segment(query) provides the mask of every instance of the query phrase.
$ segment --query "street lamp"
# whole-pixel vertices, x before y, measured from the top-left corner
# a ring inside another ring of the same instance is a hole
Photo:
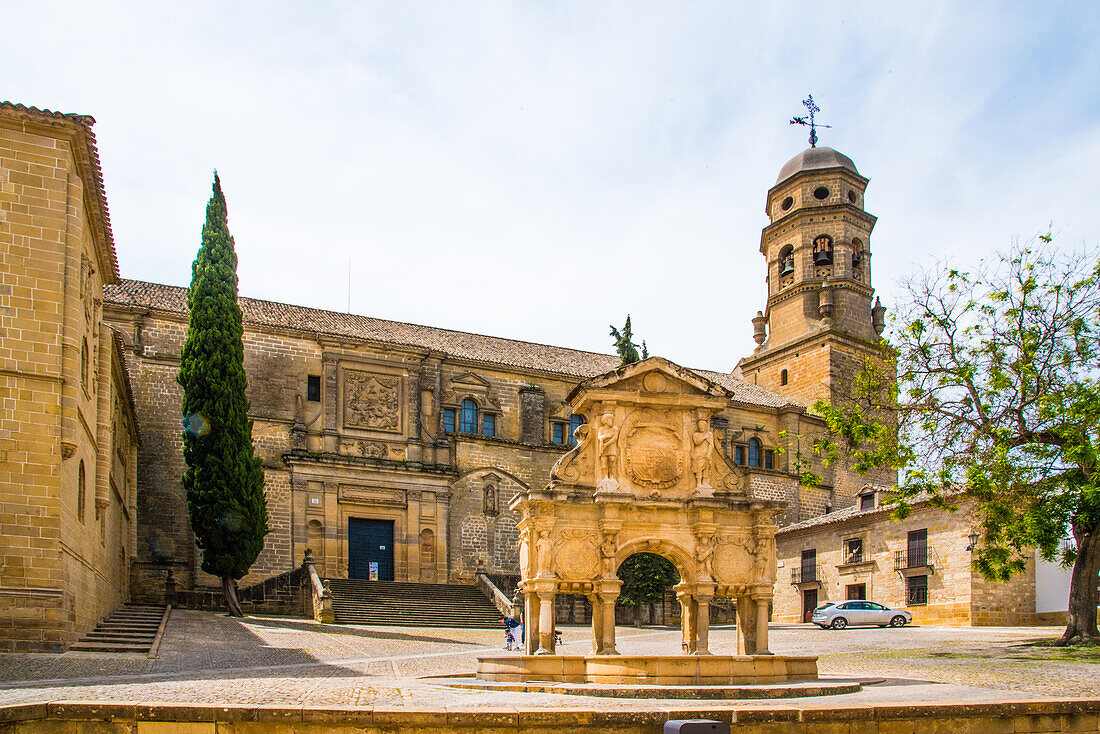
[[[979,538],[979,534],[973,531],[968,535],[969,545],[964,549],[967,551],[973,551],[978,542]]]

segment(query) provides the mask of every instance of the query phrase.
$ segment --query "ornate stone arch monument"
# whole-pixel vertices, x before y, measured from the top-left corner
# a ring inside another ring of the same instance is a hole
[[[520,514],[520,588],[524,594],[525,656],[482,659],[478,677],[494,680],[606,680],[610,669],[634,670],[639,677],[620,674],[621,680],[660,681],[659,669],[693,656],[694,682],[748,681],[773,682],[816,677],[816,658],[779,658],[768,653],[767,618],[776,572],[774,517],[782,510],[782,502],[752,498],[743,470],[726,461],[710,429],[712,417],[726,407],[731,396],[724,388],[662,358],[651,358],[583,382],[568,396],[574,412],[586,415],[589,422],[576,430],[577,445],[554,465],[548,486],[519,493],[509,506]],[[616,574],[620,563],[638,551],[666,556],[677,568],[682,581],[674,588],[682,610],[682,655],[631,659],[621,667],[615,641],[615,605],[622,583]],[[593,651],[589,656],[555,656],[554,601],[557,594],[585,594],[592,606]],[[737,656],[711,656],[709,649],[709,605],[714,596],[736,598],[738,611]],[[756,676],[758,656],[768,656],[767,675]]]

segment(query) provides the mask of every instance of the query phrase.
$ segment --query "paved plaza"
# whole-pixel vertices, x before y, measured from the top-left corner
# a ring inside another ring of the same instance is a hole
[[[536,693],[481,692],[445,687],[431,677],[471,674],[478,655],[501,653],[501,633],[494,630],[432,629],[322,625],[307,620],[267,617],[234,620],[215,613],[174,610],[157,657],[88,654],[0,654],[0,704],[65,701],[275,705],[279,706],[468,709],[520,706],[533,709],[556,708],[644,709],[657,703]],[[1057,637],[1057,628],[967,628],[921,627],[827,631],[804,625],[775,625],[771,631],[773,653],[819,655],[822,676],[886,679],[857,693],[817,700],[820,706],[925,702],[976,702],[1100,696],[1100,651],[1066,651],[1037,643]],[[619,651],[625,654],[667,654],[678,650],[679,629],[619,627]],[[588,628],[563,628],[564,653],[585,654],[591,646]],[[736,630],[720,626],[712,631],[712,652],[732,655]],[[752,706],[788,705],[798,700],[752,701]],[[697,702],[708,707],[736,706],[738,702]]]

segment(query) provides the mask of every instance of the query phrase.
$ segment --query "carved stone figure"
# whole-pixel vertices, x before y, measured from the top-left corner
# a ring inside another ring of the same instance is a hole
[[[597,433],[597,442],[598,464],[597,480],[614,479],[618,472],[618,448],[617,444],[618,430],[614,425],[614,415],[608,411],[600,417]]]
[[[600,546],[600,551],[602,566],[602,572],[605,577],[611,577],[615,572],[615,558],[617,550],[616,538],[614,533],[604,533],[602,542]]]
[[[539,576],[546,576],[551,575],[552,553],[552,547],[549,530],[540,530],[538,534],[538,538],[536,542],[536,554],[538,573]]]
[[[713,576],[712,562],[713,558],[715,543],[715,538],[711,535],[701,535],[696,537],[695,560],[699,567],[701,574],[709,577]]]
[[[697,430],[692,433],[691,469],[695,477],[696,487],[709,487],[708,477],[711,467],[711,455],[714,449],[714,437],[707,421],[700,418],[697,422]]]

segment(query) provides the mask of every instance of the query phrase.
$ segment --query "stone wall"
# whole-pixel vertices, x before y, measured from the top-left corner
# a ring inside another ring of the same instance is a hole
[[[1027,625],[1036,623],[1034,562],[1028,564],[1027,572],[1006,583],[990,582],[971,569],[972,554],[967,550],[972,508],[965,504],[956,514],[917,503],[911,515],[901,522],[891,519],[889,506],[877,509],[843,516],[808,527],[794,527],[777,533],[777,546],[780,569],[775,596],[775,620],[782,622],[802,622],[802,591],[817,588],[818,606],[847,599],[850,585],[865,584],[866,598],[890,607],[908,610],[917,624],[980,625]],[[896,553],[906,551],[908,531],[926,529],[930,568],[895,569]],[[800,568],[802,550],[816,549],[817,582],[792,584],[792,573]],[[909,604],[906,579],[911,576],[927,577],[927,603]],[[844,551],[846,539],[862,538],[863,562],[845,563]]]
[[[99,178],[89,123],[72,117],[17,109],[5,103],[0,109],[0,607],[0,650],[62,650],[125,599],[134,519],[132,510],[133,422],[112,335],[101,322],[102,286],[115,278],[113,249],[98,198]]]

